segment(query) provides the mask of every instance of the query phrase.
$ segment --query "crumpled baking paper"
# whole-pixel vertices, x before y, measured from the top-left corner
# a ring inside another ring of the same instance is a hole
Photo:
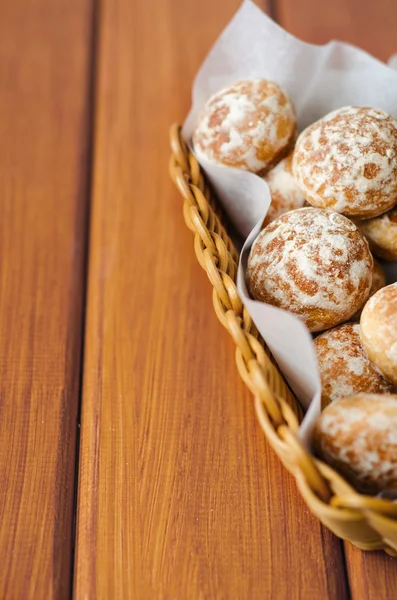
[[[321,47],[300,41],[282,29],[249,0],[246,0],[222,33],[204,61],[194,81],[192,107],[183,127],[183,138],[190,143],[199,115],[209,97],[222,88],[238,80],[259,77],[275,81],[288,93],[295,106],[300,131],[325,114],[344,105],[365,105],[382,109],[397,117],[397,55],[393,56],[387,65],[363,51],[348,44],[332,41]],[[248,293],[245,281],[246,264],[251,245],[258,233],[271,201],[268,184],[255,174],[211,163],[202,159],[200,163],[228,214],[241,234],[246,239],[241,254],[238,275],[238,290],[245,305],[285,376],[303,406],[307,411],[299,431],[300,439],[309,447],[314,424],[320,412],[321,387],[311,335],[303,322],[291,314],[276,307],[252,300]],[[392,268],[389,273],[392,280],[396,279]]]

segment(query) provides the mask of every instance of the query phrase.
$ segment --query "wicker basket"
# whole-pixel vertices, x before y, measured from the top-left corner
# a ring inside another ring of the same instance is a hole
[[[240,375],[254,396],[256,413],[260,424],[269,442],[288,470],[294,475],[301,493],[313,513],[336,535],[351,542],[362,550],[376,550],[383,549],[390,555],[397,556],[397,504],[387,499],[380,499],[358,493],[338,474],[330,467],[309,454],[299,441],[297,433],[302,412],[299,404],[288,387],[241,301],[236,288],[238,253],[222,221],[222,212],[208,186],[199,165],[182,138],[180,125],[173,125],[170,132],[171,146],[170,175],[184,200],[183,211],[186,224],[194,232],[194,247],[198,261],[207,274],[213,287],[213,305],[218,318],[230,333],[236,345],[236,362]]]

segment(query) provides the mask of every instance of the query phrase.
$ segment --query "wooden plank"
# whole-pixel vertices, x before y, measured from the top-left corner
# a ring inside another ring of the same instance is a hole
[[[343,599],[346,593],[340,543],[311,516],[297,493],[295,484],[266,444],[254,415],[252,398],[235,371],[233,343],[213,314],[210,286],[194,255],[191,235],[183,223],[181,199],[168,177],[168,126],[188,113],[192,79],[207,50],[239,4],[239,0],[194,2],[178,0],[157,0],[147,3],[124,0],[103,0],[101,4],[96,136],[83,399],[76,550],[75,598],[212,598]]]
[[[395,600],[396,596],[397,568],[397,560],[380,551],[378,552],[365,553],[354,547],[350,544],[345,544],[345,549],[347,568],[351,591],[351,596],[352,600]]]
[[[374,3],[357,0],[335,0],[331,3],[327,0],[277,0],[276,16],[281,24],[293,34],[309,42],[316,43],[324,43],[332,39],[340,39],[355,44],[372,53],[380,59],[386,59],[397,50],[396,30],[397,22],[397,5],[391,0],[378,0]],[[364,553],[346,543],[345,549],[348,574],[352,600],[392,600],[396,597],[397,561],[382,552]]]
[[[275,0],[275,17],[287,30],[306,41],[318,44],[326,43],[331,39],[339,39],[359,46],[382,60],[386,60],[393,54],[397,52],[396,30],[397,26],[397,7],[394,0],[376,0],[376,2],[365,2],[357,0]]]
[[[1,51],[0,56],[0,520],[0,597],[12,599],[67,598],[71,588],[75,456],[82,328],[88,160],[88,108],[90,76],[91,1],[45,0],[9,0],[2,3],[0,26]]]

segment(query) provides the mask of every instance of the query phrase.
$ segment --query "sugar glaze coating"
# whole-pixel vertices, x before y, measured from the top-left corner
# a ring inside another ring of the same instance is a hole
[[[359,321],[364,307],[366,302],[380,289],[386,286],[386,275],[384,269],[378,261],[374,259],[374,266],[372,283],[370,291],[368,297],[365,301],[362,307],[355,313],[351,319],[354,321]]]
[[[290,311],[302,318],[310,330],[314,332],[327,329],[349,319],[362,305],[368,296],[371,287],[373,274],[373,260],[367,242],[355,225],[344,216],[329,210],[312,208],[303,208],[286,213],[265,227],[259,234],[252,247],[248,261],[247,282],[251,295],[256,299]]]
[[[314,445],[317,452],[325,461],[339,471],[360,491],[367,493],[375,493],[397,485],[397,396],[389,394],[357,394],[357,395],[335,401],[326,407],[317,421],[314,434]]]
[[[370,359],[381,371],[388,379],[397,385],[397,282],[382,288],[368,300],[363,310],[360,321],[360,334],[363,345]]]
[[[261,173],[277,160],[280,155],[285,152],[296,134],[296,119],[293,105],[285,93],[276,83],[257,78],[238,82],[218,92],[208,100],[200,117],[193,139],[194,149],[199,159],[203,157],[210,161],[257,173]]]
[[[361,343],[360,336],[360,326],[356,323],[347,323],[322,333],[313,341],[316,353],[322,388],[322,408],[332,402],[346,396],[354,395],[361,392],[372,393],[393,393],[397,392],[393,384],[386,380],[380,371],[369,359]]]
[[[357,224],[367,239],[373,253],[377,256],[386,260],[393,261],[397,260],[397,207],[373,219],[357,222]]]
[[[333,111],[304,130],[298,138],[294,155],[293,168],[296,179],[307,201],[313,206],[330,208],[345,215],[363,218],[371,218],[381,214],[392,208],[397,203],[397,121],[385,112],[374,108],[352,106],[348,106]]]
[[[305,203],[305,199],[293,175],[292,168],[293,151],[292,151],[264,176],[264,180],[268,183],[270,189],[272,200],[267,214],[264,221],[264,227],[268,224],[286,212],[303,207]]]

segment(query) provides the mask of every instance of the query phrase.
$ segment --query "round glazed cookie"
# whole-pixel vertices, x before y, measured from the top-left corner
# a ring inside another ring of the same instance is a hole
[[[361,316],[360,325],[360,335],[363,346],[370,359],[390,381],[397,385],[397,282],[381,289],[369,299],[365,305]]]
[[[206,104],[198,122],[193,138],[194,149],[199,159],[203,157],[210,161],[257,173],[262,172],[278,159],[287,149],[294,137],[296,128],[296,121],[294,107],[284,91],[275,83],[258,78],[238,82],[213,95]]]
[[[392,261],[397,260],[397,207],[379,216],[372,219],[356,223],[364,234],[368,241],[371,249],[373,253],[383,259]]]
[[[372,393],[392,393],[397,392],[393,384],[386,380],[376,366],[372,364],[362,346],[360,338],[360,328],[359,324],[348,323],[332,329],[320,335],[314,340],[314,344],[321,381],[322,391],[321,402],[323,408],[332,402],[346,396],[354,395],[361,392]]]
[[[248,259],[247,282],[251,295],[256,299],[289,311],[300,317],[312,332],[321,331],[327,329],[347,320],[360,308],[367,297],[372,284],[373,260],[366,240],[356,226],[344,216],[329,210],[310,208],[302,208],[284,214],[268,225],[260,232],[253,245]]]
[[[392,208],[397,203],[397,120],[381,110],[366,107],[348,106],[334,111],[305,129],[298,138],[294,154],[293,165],[294,174],[307,201],[313,206],[330,208],[348,216],[355,216],[363,219],[377,216]]]
[[[359,394],[350,397],[337,400],[325,408],[316,424],[314,434],[314,445],[317,453],[329,464],[344,475],[358,490],[367,493],[376,493],[387,488],[394,487],[397,483],[397,396],[389,394]]]
[[[374,259],[374,269],[373,274],[372,285],[368,297],[362,307],[353,315],[352,320],[355,321],[359,321],[364,307],[367,300],[373,296],[379,289],[383,288],[386,284],[386,276],[383,268],[379,262]]]
[[[263,224],[265,226],[286,212],[303,207],[305,200],[301,191],[297,184],[292,172],[292,166],[293,150],[263,177],[268,184],[270,189],[272,201]]]

